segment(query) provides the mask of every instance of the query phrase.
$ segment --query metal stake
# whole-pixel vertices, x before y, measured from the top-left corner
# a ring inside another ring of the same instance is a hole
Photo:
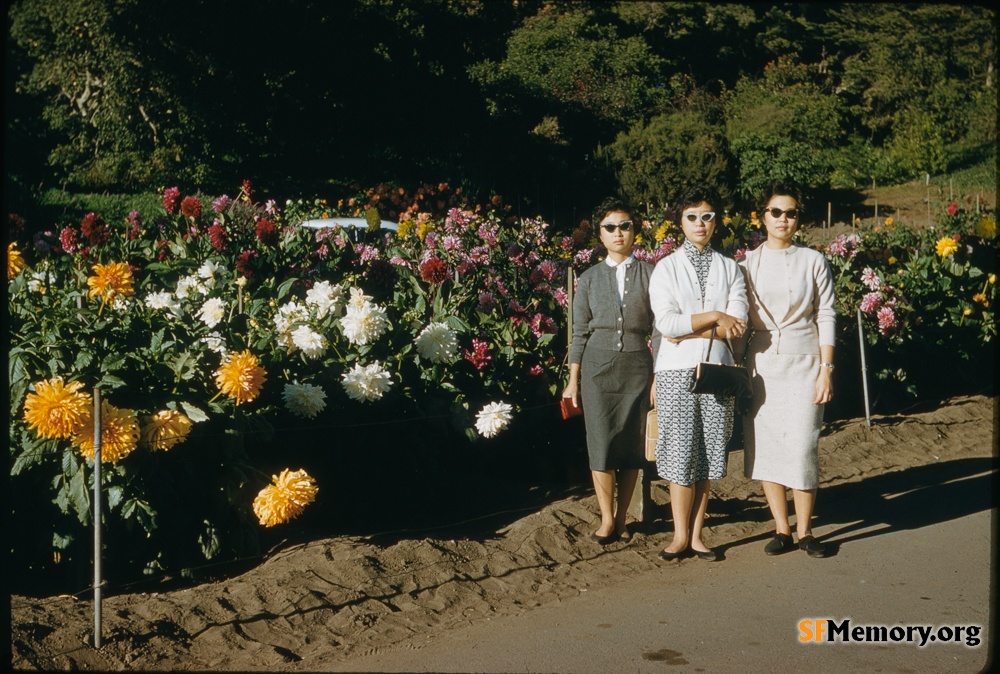
[[[862,324],[862,316],[860,307],[857,312],[860,351],[861,359],[861,371],[863,386],[866,421],[868,427],[871,427],[870,409],[869,400],[869,394],[867,380],[867,369],[866,365],[864,335]]]
[[[101,567],[102,553],[101,518],[102,505],[101,504],[101,397],[99,387],[94,387],[94,467],[93,505],[94,547],[94,571],[93,590],[94,612],[94,629],[93,644],[95,648],[100,648],[102,644],[102,571]]]

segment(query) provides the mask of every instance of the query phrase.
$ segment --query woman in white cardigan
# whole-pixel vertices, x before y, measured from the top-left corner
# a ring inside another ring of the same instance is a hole
[[[704,360],[734,364],[725,338],[740,337],[746,328],[747,304],[744,277],[736,262],[711,249],[710,242],[715,229],[719,199],[709,187],[697,186],[688,189],[681,198],[681,224],[685,239],[681,247],[657,264],[650,279],[650,302],[655,318],[655,327],[664,336],[655,363],[655,405],[658,411],[659,435],[656,450],[657,474],[670,482],[670,499],[675,533],[670,545],[659,553],[660,560],[671,561],[692,552],[703,560],[715,561],[719,556],[702,541],[702,531],[709,495],[709,480],[723,478],[726,468],[726,446],[733,428],[734,406],[733,397],[691,393],[689,389],[697,364]],[[709,340],[712,329],[716,329],[716,341]]]
[[[825,546],[812,535],[811,524],[818,484],[818,444],[825,403],[831,401],[836,319],[832,272],[822,253],[793,243],[804,210],[800,192],[792,186],[773,184],[763,194],[757,206],[767,231],[767,241],[746,255],[741,264],[746,273],[752,334],[747,347],[747,366],[752,373],[753,405],[744,419],[744,475],[760,481],[775,523],[775,534],[765,547],[767,555],[780,554],[794,549],[788,516],[787,489],[792,488],[799,548],[814,558],[826,556]]]

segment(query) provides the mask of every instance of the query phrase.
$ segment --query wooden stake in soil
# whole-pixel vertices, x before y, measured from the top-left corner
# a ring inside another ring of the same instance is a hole
[[[94,571],[93,590],[94,612],[94,626],[93,645],[96,649],[102,646],[102,571],[101,567],[102,553],[101,514],[102,510],[101,497],[101,404],[100,387],[94,387],[94,476],[93,499],[94,557],[93,565]]]

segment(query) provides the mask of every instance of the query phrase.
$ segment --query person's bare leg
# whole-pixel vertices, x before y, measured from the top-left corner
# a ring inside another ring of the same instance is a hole
[[[707,480],[699,480],[694,484],[695,490],[692,508],[693,514],[690,543],[692,549],[696,551],[705,552],[709,551],[708,546],[702,541],[702,531],[707,510],[707,505],[710,493],[710,482]]]
[[[600,537],[607,537],[615,531],[614,507],[614,500],[615,478],[614,471],[603,471],[591,470],[601,516],[601,523],[595,534]]]
[[[780,534],[791,535],[791,531],[788,519],[788,509],[786,488],[782,485],[773,482],[761,481],[764,493],[775,524],[776,533]]]
[[[683,485],[670,483],[669,489],[672,515],[674,522],[674,534],[673,539],[665,551],[672,554],[677,554],[688,548],[690,537],[690,524],[692,507],[695,496],[695,485]]]
[[[806,490],[792,489],[796,520],[796,528],[799,539],[812,535],[811,528],[811,520],[814,508],[817,489]]]
[[[614,516],[615,524],[615,530],[624,540],[631,540],[631,535],[627,529],[627,517],[628,511],[638,478],[639,469],[619,469],[617,473],[617,496]]]

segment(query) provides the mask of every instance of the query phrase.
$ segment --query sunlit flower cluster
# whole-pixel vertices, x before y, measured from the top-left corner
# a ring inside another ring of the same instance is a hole
[[[128,296],[134,294],[133,278],[132,273],[127,263],[119,262],[106,265],[102,264],[97,264],[93,266],[94,275],[87,278],[87,283],[90,288],[88,295],[90,298],[101,297],[103,303],[111,301],[120,296]]]
[[[77,381],[64,384],[62,377],[57,377],[34,384],[34,392],[28,393],[24,405],[24,419],[39,436],[46,438],[64,439],[72,437],[91,413],[92,399],[89,393],[80,390],[85,386],[82,382]]]
[[[371,297],[366,295],[358,288],[351,288],[351,298],[347,305],[345,314],[340,320],[341,327],[345,336],[352,344],[359,345],[369,344],[379,338],[390,326],[385,309],[371,302]]]
[[[451,360],[457,355],[458,347],[457,334],[444,322],[432,322],[419,333],[415,341],[419,355],[423,358],[433,362],[447,362]]]
[[[326,406],[326,393],[321,387],[306,383],[290,382],[285,384],[282,395],[285,405],[289,411],[298,416],[311,419],[324,410]]]
[[[9,243],[7,250],[7,276],[8,280],[12,279],[22,272],[27,266],[22,255],[14,243]]]
[[[305,507],[315,500],[318,489],[313,478],[308,475],[305,470],[292,471],[285,469],[278,475],[272,476],[273,482],[259,492],[253,503],[253,510],[261,525],[268,527],[286,523],[302,514]]]
[[[484,406],[477,415],[475,424],[478,432],[484,437],[491,438],[507,427],[512,418],[513,407],[509,404],[504,402],[492,402]]]
[[[259,364],[258,358],[248,350],[245,350],[227,357],[215,374],[215,379],[220,392],[234,399],[236,405],[254,400],[259,394],[263,384],[266,380],[266,372]]]
[[[365,402],[379,399],[393,385],[392,375],[385,369],[378,360],[366,366],[357,363],[342,375],[342,385],[350,398]]]
[[[947,258],[955,254],[959,250],[958,242],[952,237],[942,237],[937,242],[935,248],[937,255],[943,258]]]
[[[186,415],[178,411],[169,409],[160,411],[153,415],[142,428],[140,438],[142,443],[151,449],[165,451],[186,440],[192,427],[192,422]]]
[[[100,451],[102,463],[114,463],[126,457],[136,448],[140,435],[140,427],[134,410],[118,408],[104,399],[101,403],[100,432]],[[79,447],[81,453],[85,458],[93,460],[95,456],[95,420],[92,413],[86,416],[72,438],[72,442]]]

